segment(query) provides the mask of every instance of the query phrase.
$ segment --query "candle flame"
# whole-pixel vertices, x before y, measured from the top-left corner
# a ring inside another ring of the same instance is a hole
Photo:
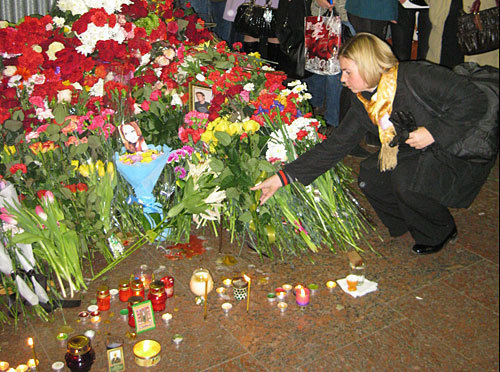
[[[30,336],[28,339],[28,345],[31,347],[33,347],[33,343],[34,345],[33,340]]]
[[[300,288],[300,293],[301,297],[305,297],[306,293],[304,288]]]
[[[251,280],[250,277],[246,276],[248,275],[243,274],[244,279],[248,282],[252,281]]]

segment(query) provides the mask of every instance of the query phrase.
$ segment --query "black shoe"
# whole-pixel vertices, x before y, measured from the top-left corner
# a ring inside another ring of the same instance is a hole
[[[358,158],[364,159],[373,154],[362,147],[359,145],[358,145],[347,155],[352,156]]]
[[[441,250],[448,242],[453,243],[456,241],[457,235],[457,231],[456,226],[455,226],[449,235],[439,244],[435,245],[431,245],[415,244],[412,249],[414,253],[423,255],[426,254],[430,254],[435,253]]]

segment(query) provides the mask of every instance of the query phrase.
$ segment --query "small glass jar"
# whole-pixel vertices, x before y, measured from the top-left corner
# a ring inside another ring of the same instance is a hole
[[[97,288],[97,302],[98,310],[101,311],[106,311],[110,309],[110,304],[111,298],[110,294],[109,289],[107,286],[103,285]]]
[[[170,298],[174,296],[174,278],[171,276],[166,276],[161,279],[165,287],[165,290],[167,298]]]
[[[149,288],[148,299],[151,300],[153,309],[155,312],[164,311],[166,306],[167,294],[166,296],[164,285],[162,281],[158,280],[151,283]]]
[[[130,327],[135,327],[135,319],[133,313],[132,306],[145,300],[142,297],[138,296],[131,296],[128,301],[128,307],[127,305],[128,311],[128,323]]]
[[[131,295],[130,281],[126,279],[124,279],[119,282],[119,300],[122,302],[127,302]]]
[[[142,281],[138,279],[134,280],[130,283],[131,298],[133,296],[138,296],[143,298],[144,300],[145,296],[145,293],[144,286]]]
[[[68,340],[67,349],[65,356],[66,364],[69,369],[73,372],[89,372],[95,359],[95,353],[91,346],[90,339],[83,335],[78,335],[73,337]]]
[[[349,267],[350,265],[350,274],[358,277],[358,286],[360,286],[364,283],[366,272],[366,267],[365,263],[360,264],[362,265],[353,266],[350,262]]]

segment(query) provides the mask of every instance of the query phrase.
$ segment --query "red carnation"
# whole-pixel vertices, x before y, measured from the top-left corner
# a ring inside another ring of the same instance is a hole
[[[14,164],[10,169],[11,174],[15,174],[19,169],[23,174],[25,174],[27,173],[27,169],[26,165],[21,163],[16,163],[18,164]]]
[[[88,186],[84,183],[78,183],[76,186],[77,190],[80,192],[84,192],[88,190]]]

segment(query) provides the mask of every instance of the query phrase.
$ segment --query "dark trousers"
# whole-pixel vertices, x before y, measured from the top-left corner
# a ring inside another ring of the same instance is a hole
[[[453,218],[447,207],[441,205],[435,200],[424,195],[410,191],[409,187],[417,166],[420,151],[413,149],[406,145],[400,145],[400,150],[398,156],[398,166],[392,171],[380,172],[378,168],[378,153],[371,156],[361,163],[358,183],[361,189],[383,223],[389,230],[391,236],[399,236],[409,231],[417,244],[434,245],[441,243],[451,232],[455,225]]]
[[[452,68],[461,63],[464,62],[464,55],[461,51],[458,45],[458,39],[457,35],[458,27],[458,16],[463,7],[463,0],[452,0],[450,6],[450,10],[447,18],[445,24],[442,37],[441,59],[439,64]]]
[[[373,34],[380,38],[384,40],[386,39],[386,27],[389,21],[375,20],[369,19],[356,16],[348,12],[348,17],[349,21],[352,25],[356,33],[365,32]]]
[[[398,23],[391,23],[392,42],[393,50],[399,60],[404,61],[411,59],[411,53],[416,17],[417,12],[418,14],[418,24],[417,29],[418,39],[417,60],[424,60],[427,54],[429,37],[432,26],[429,19],[429,9],[408,9],[399,4],[398,11]]]

